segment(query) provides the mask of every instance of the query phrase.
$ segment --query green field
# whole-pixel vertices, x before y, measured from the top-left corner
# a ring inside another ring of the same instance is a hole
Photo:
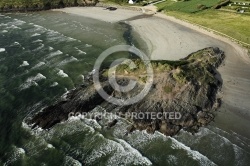
[[[204,1],[206,0],[192,0],[179,2],[175,2],[168,0],[166,2],[155,5],[159,7],[157,8],[168,15],[173,16],[179,19],[188,21],[192,23],[198,24],[212,29],[225,34],[240,41],[250,44],[250,33],[249,29],[250,21],[250,15],[246,13],[247,14],[241,14],[234,12],[229,12],[221,10],[218,10],[210,8],[203,10],[199,10],[195,8],[198,4],[202,4],[210,7],[218,3],[217,0]],[[250,46],[246,46],[249,47],[250,49]]]
[[[161,10],[176,11],[177,11],[189,13],[194,13],[203,10],[202,6],[208,8],[212,7],[221,1],[219,0],[198,0],[180,1],[177,2],[168,0],[164,2],[156,5],[160,11]]]

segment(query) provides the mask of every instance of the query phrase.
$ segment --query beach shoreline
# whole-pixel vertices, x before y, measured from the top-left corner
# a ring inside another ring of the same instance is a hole
[[[240,56],[244,59],[246,63],[250,64],[250,59],[246,49],[242,46],[228,38],[214,33],[203,28],[193,24],[162,13],[150,14],[146,14],[139,10],[135,7],[129,7],[132,9],[124,8],[119,8],[115,11],[110,11],[101,6],[95,7],[72,7],[57,9],[52,9],[52,11],[56,11],[63,12],[70,14],[74,14],[95,19],[102,21],[113,23],[118,22],[125,22],[132,26],[133,28],[141,37],[147,44],[148,47],[152,50],[160,49],[163,47],[162,42],[160,43],[153,39],[159,36],[155,36],[155,29],[149,37],[144,34],[149,32],[148,27],[144,28],[142,26],[153,26],[153,24],[148,25],[148,21],[153,21],[149,18],[142,20],[147,20],[147,22],[139,22],[140,18],[139,19],[135,18],[142,15],[149,15],[153,18],[157,18],[172,22],[183,26],[213,38],[229,44],[240,52]],[[181,56],[173,57],[163,57],[161,54],[160,56],[155,54],[150,56],[152,59],[163,60],[167,59],[168,60],[177,60],[185,57],[192,52],[188,51],[190,52]],[[157,25],[153,28],[158,28],[157,31],[165,31],[163,27],[157,27]],[[171,35],[169,41],[164,41],[167,42],[175,40]],[[155,41],[158,45],[152,45]],[[173,47],[177,47],[176,43]],[[180,40],[186,40],[185,38]],[[179,50],[175,48],[174,50]],[[196,48],[193,52],[197,50]],[[149,30],[152,31],[152,29]],[[115,13],[115,18],[114,16]],[[163,51],[165,50],[160,50]]]
[[[86,8],[72,7],[74,8],[54,9],[53,11],[65,12],[71,14],[75,14],[112,23],[122,21],[132,26],[133,30],[134,31],[139,34],[140,38],[145,42],[150,54],[150,58],[153,60],[177,60],[183,58],[196,51],[208,47],[218,47],[224,51],[226,55],[226,58],[223,64],[218,70],[223,81],[223,85],[221,91],[222,100],[225,105],[224,109],[231,112],[233,115],[237,116],[242,115],[240,116],[248,122],[250,118],[250,106],[248,101],[250,97],[250,59],[248,55],[247,50],[240,45],[227,38],[214,33],[192,24],[161,13],[157,13],[147,17],[139,17],[144,14],[142,12],[123,9],[118,9],[114,11],[110,11],[106,10],[102,7],[90,7]],[[240,129],[247,127],[247,123],[238,127]],[[235,121],[231,120],[232,124],[238,123],[235,117]],[[230,108],[235,108],[241,111],[236,111]],[[224,116],[222,113],[217,116]],[[224,117],[217,117],[221,120]],[[250,136],[250,132],[246,135]]]

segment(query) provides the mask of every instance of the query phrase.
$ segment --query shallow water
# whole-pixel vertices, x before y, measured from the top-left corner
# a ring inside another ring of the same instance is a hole
[[[110,120],[112,112],[98,123],[94,120],[75,118],[55,126],[49,131],[38,129],[32,130],[23,122],[24,118],[39,111],[46,106],[54,102],[67,91],[80,85],[83,81],[82,77],[92,70],[94,62],[103,50],[117,44],[133,44],[144,50],[144,44],[137,39],[137,35],[132,36],[128,35],[127,27],[121,24],[113,24],[73,15],[57,12],[41,12],[37,13],[17,14],[6,14],[0,16],[0,113],[1,134],[0,143],[0,165],[82,165],[117,165],[237,165],[248,165],[250,161],[250,138],[246,135],[242,136],[243,131],[239,131],[238,125],[227,126],[231,123],[223,120],[231,118],[224,118],[223,110],[228,108],[223,106],[218,114],[216,122],[207,127],[202,129],[195,136],[183,131],[175,137],[166,137],[160,133],[148,134],[144,131],[136,131],[126,136],[126,128],[130,125],[125,119],[119,118],[119,122],[111,129],[106,128],[105,124]],[[241,121],[242,118],[238,117],[240,122],[239,126],[247,126],[248,121]],[[101,112],[101,108],[97,107],[94,111]],[[236,116],[227,113],[228,117]]]

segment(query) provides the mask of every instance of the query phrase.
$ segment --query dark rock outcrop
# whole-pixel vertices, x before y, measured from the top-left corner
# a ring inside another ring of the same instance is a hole
[[[90,81],[83,86],[71,91],[65,100],[46,108],[27,121],[29,124],[33,124],[33,127],[39,126],[45,129],[47,129],[58,123],[67,120],[69,112],[88,112],[97,106],[100,105],[108,111],[114,110],[114,108],[119,108],[117,115],[127,118],[133,124],[127,129],[129,133],[136,129],[145,130],[150,133],[157,131],[170,136],[175,135],[179,130],[183,129],[193,133],[197,132],[200,127],[209,124],[214,118],[213,111],[217,109],[220,105],[220,100],[216,95],[222,84],[220,77],[216,69],[222,62],[225,56],[223,52],[217,48],[206,48],[190,55],[186,58],[179,61],[151,61],[154,71],[153,85],[147,95],[143,99],[136,103],[128,106],[117,106],[107,102],[107,99],[102,98],[95,89],[93,83]],[[128,93],[118,92],[113,89],[105,76],[105,70],[103,71],[101,84],[104,90],[110,95],[117,98],[127,99],[136,95],[144,88],[143,78],[138,76],[136,87]],[[129,78],[134,77],[139,74],[140,76],[141,69],[131,71],[123,66],[121,69],[117,68],[117,81],[119,85],[127,85]],[[114,121],[107,126],[113,127],[118,121]],[[140,62],[136,61],[137,66],[141,66]],[[160,117],[156,117],[156,115],[160,114]],[[139,117],[139,114],[144,116]],[[136,116],[130,116],[136,114]]]
[[[109,127],[107,128],[110,128],[114,126],[115,126],[118,121],[119,120],[115,119],[111,122],[109,122],[107,126]]]

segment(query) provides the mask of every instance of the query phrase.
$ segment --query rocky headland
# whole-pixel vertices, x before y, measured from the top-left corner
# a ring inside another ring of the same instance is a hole
[[[220,106],[221,100],[217,95],[222,85],[222,81],[219,73],[215,70],[223,61],[225,57],[224,53],[218,48],[213,48],[209,47],[198,51],[191,54],[185,58],[178,61],[151,61],[154,73],[153,80],[153,84],[150,89],[148,94],[141,100],[135,104],[123,106],[118,106],[110,103],[102,97],[98,93],[94,86],[92,79],[86,80],[85,84],[80,87],[70,91],[64,99],[51,106],[49,106],[26,121],[34,127],[40,127],[44,129],[48,129],[52,127],[56,124],[65,121],[69,118],[69,113],[84,112],[89,112],[96,107],[100,106],[108,112],[118,110],[116,114],[124,118],[127,113],[154,113],[164,113],[177,112],[182,116],[178,119],[168,117],[156,118],[145,116],[145,118],[129,117],[126,116],[127,120],[131,122],[131,126],[127,130],[131,132],[137,129],[142,130],[147,130],[150,134],[157,130],[168,136],[172,136],[176,134],[182,129],[192,133],[197,132],[200,127],[209,124],[214,118],[214,111]],[[108,69],[104,69],[100,72],[101,78],[101,84],[106,93],[114,97],[125,99],[130,98],[136,95],[144,88],[147,77],[145,74],[145,65],[143,66],[141,60],[135,59],[136,68],[130,69],[127,64],[121,63],[116,69],[116,79],[119,85],[127,85],[129,80],[132,79],[137,82],[135,88],[128,93],[115,91],[109,83],[107,76]],[[111,127],[116,124],[117,119],[107,125]],[[103,117],[97,117],[97,121]]]

